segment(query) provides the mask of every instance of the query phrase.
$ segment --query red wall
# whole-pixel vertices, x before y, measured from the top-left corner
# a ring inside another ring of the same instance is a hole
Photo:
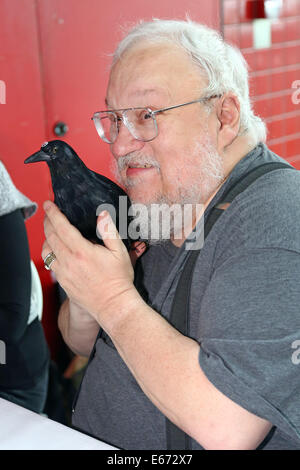
[[[44,308],[43,323],[48,341],[53,352],[58,350],[60,339],[54,319],[57,311],[57,307],[54,284],[48,272],[44,269],[40,254],[43,241],[42,229],[43,223],[42,201],[49,196],[49,179],[46,168],[32,165],[30,169],[23,164],[24,159],[28,156],[47,139],[45,124],[45,109],[43,97],[43,86],[42,73],[40,65],[39,40],[37,27],[35,2],[31,1],[1,0],[0,5],[0,79],[6,83],[6,104],[0,104],[0,158],[4,163],[18,189],[38,203],[39,208],[35,216],[26,222],[32,259],[34,260],[40,275],[44,293]]]
[[[279,19],[272,22],[272,47],[268,49],[262,49],[254,50],[253,45],[253,23],[247,16],[250,2],[246,0],[222,0],[224,24],[224,38],[240,47],[250,67],[250,86],[256,113],[265,119],[269,131],[268,136],[268,144],[271,149],[300,169],[300,103],[293,102],[292,97],[296,90],[292,88],[293,81],[300,80],[300,0],[283,0],[283,9]]]
[[[0,79],[6,83],[6,104],[0,104],[0,155],[18,188],[39,204],[39,211],[27,224],[32,258],[36,264],[42,281],[44,297],[43,325],[54,359],[60,346],[60,339],[57,328],[57,306],[53,281],[49,273],[44,269],[40,254],[44,240],[42,202],[51,196],[51,186],[48,169],[45,164],[23,165],[24,159],[39,148],[43,142],[56,138],[52,128],[56,122],[62,120],[69,126],[69,132],[62,138],[76,149],[88,166],[101,173],[111,177],[108,146],[100,141],[90,119],[94,111],[103,108],[108,72],[109,58],[122,34],[121,26],[133,24],[140,19],[150,19],[154,17],[184,19],[187,13],[192,19],[219,28],[219,0],[200,2],[196,0],[131,0],[111,2],[104,0],[0,0]]]

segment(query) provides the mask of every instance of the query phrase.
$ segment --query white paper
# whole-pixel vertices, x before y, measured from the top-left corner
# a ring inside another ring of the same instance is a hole
[[[30,411],[22,407],[8,401],[0,398],[0,449],[3,450],[115,450],[118,449],[107,444],[54,421]]]

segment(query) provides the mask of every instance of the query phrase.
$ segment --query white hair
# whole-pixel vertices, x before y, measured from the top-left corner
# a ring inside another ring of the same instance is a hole
[[[138,45],[143,41],[154,44],[167,42],[180,47],[188,54],[192,62],[198,66],[202,76],[208,84],[204,91],[205,96],[221,95],[227,92],[233,92],[240,102],[240,124],[239,135],[248,135],[257,143],[266,141],[266,127],[262,119],[254,114],[249,96],[248,73],[248,66],[239,49],[225,42],[219,32],[204,25],[192,21],[166,20],[154,19],[149,22],[140,21],[119,44],[113,56],[112,66],[120,59],[124,52]]]

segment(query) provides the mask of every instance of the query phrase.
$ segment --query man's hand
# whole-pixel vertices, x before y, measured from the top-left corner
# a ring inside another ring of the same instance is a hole
[[[54,204],[50,204],[46,211],[45,226],[46,241],[43,248],[43,258],[52,250],[57,256],[52,266],[58,280],[66,291],[71,300],[88,311],[110,336],[117,350],[143,391],[159,410],[206,449],[255,449],[272,427],[271,423],[251,413],[234,402],[218,390],[207,378],[199,365],[200,346],[196,341],[181,334],[141,299],[133,285],[133,271],[129,255],[110,217],[103,217],[99,219],[98,229],[105,243],[105,247],[90,243],[72,226]]]
[[[103,239],[105,246],[96,245],[83,238],[79,231],[73,226],[52,202],[46,200],[44,207],[46,214],[44,224],[46,240],[43,245],[42,254],[43,260],[52,250],[55,254],[56,258],[50,267],[54,272],[58,281],[66,292],[70,300],[89,312],[100,324],[104,328],[107,323],[113,321],[113,316],[116,322],[118,315],[123,315],[120,306],[131,302],[140,297],[133,284],[134,276],[131,259],[108,213],[103,212],[98,216],[97,228]]]
[[[129,254],[131,261],[133,267],[135,267],[136,262],[139,257],[146,251],[146,246],[145,242],[141,241],[135,241],[137,242],[133,242],[130,249]]]

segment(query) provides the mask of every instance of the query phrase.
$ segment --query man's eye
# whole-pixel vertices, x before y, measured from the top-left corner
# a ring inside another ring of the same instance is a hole
[[[117,122],[121,120],[121,117],[113,115],[114,114],[110,114],[109,116],[109,120],[113,123]]]
[[[138,118],[140,122],[153,118],[152,117],[148,110],[143,110],[139,115]]]
[[[108,122],[113,123],[115,120],[114,116],[110,114],[108,114],[103,116],[102,115],[101,120],[104,122],[102,123],[106,123]]]
[[[144,117],[145,121],[147,119],[151,119],[152,117],[152,115],[148,112],[147,111],[144,115]]]

